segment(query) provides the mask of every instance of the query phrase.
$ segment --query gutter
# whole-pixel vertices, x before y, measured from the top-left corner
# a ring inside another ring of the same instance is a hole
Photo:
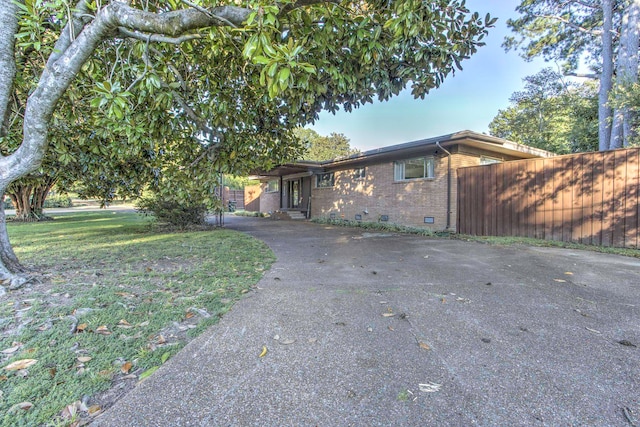
[[[447,183],[447,196],[446,211],[447,209],[446,216],[446,226],[445,230],[449,230],[451,226],[451,153],[441,146],[439,141],[436,141],[436,146],[442,150],[447,154],[448,158]]]

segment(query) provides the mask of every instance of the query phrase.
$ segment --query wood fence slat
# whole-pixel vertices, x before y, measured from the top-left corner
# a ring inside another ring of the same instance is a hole
[[[535,167],[535,190],[534,199],[535,219],[534,217],[535,225],[535,233],[534,237],[540,239],[544,239],[545,226],[544,207],[543,203],[541,203],[544,192],[544,159],[535,159],[532,163]]]
[[[602,224],[602,246],[611,246],[613,241],[612,237],[613,233],[613,226],[614,196],[615,153],[610,151],[603,154],[604,160],[604,171],[603,190],[602,211],[603,215]]]
[[[573,167],[572,172],[573,176],[572,189],[572,196],[571,213],[572,223],[571,242],[579,242],[583,233],[582,227],[583,227],[582,209],[583,201],[582,187],[585,174],[584,175],[583,163],[584,157],[580,156],[573,156]]]
[[[638,190],[640,183],[639,177],[640,169],[640,150],[635,151],[629,151],[627,156],[626,183],[626,203],[624,215],[625,217],[625,229],[624,246],[632,248],[639,246],[638,237]]]
[[[587,244],[594,244],[593,235],[593,179],[594,157],[594,153],[587,153],[581,157],[583,161],[582,163],[583,177],[580,189],[579,189],[582,196],[582,204],[581,208],[582,224],[580,240],[580,243]]]
[[[490,186],[491,186],[490,203],[491,207],[490,214],[490,228],[489,235],[497,235],[497,208],[498,204],[497,195],[497,168],[491,167],[487,168],[490,172],[490,177],[491,181]]]
[[[572,216],[573,200],[572,188],[574,184],[573,167],[573,157],[560,157],[562,187],[561,194],[561,211],[562,215],[561,226],[562,241],[569,242],[571,241],[573,228]]]
[[[506,174],[504,164],[500,163],[495,165],[490,166],[496,168],[496,184],[497,188],[496,201],[497,205],[496,212],[496,236],[505,236],[505,185]]]
[[[612,223],[612,246],[625,247],[625,224],[626,202],[626,183],[627,161],[627,150],[616,150],[614,153],[614,181],[613,190]]]

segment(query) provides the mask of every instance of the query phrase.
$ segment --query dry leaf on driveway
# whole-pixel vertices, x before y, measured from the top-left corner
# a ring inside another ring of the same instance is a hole
[[[440,391],[441,385],[442,384],[439,384],[428,382],[429,383],[419,384],[419,389],[422,393],[423,392],[431,393]]]
[[[268,350],[266,346],[263,346],[261,353],[259,355],[260,358],[264,357],[267,354]]]

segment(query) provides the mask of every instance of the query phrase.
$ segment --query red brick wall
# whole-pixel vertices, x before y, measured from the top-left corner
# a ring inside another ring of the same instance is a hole
[[[269,212],[274,212],[280,209],[280,192],[266,192],[265,189],[268,183],[264,182],[260,184],[261,189],[260,200],[260,212],[268,213]]]
[[[388,222],[410,226],[426,227],[436,231],[446,229],[447,201],[447,156],[435,156],[434,178],[394,182],[394,163],[390,162],[366,167],[366,177],[362,179],[353,179],[354,169],[335,171],[335,185],[331,188],[313,188],[312,192],[311,217],[329,217],[332,212],[339,218],[354,220],[356,214],[362,215],[362,220],[374,222],[379,220],[380,215],[388,215]],[[455,230],[456,220],[456,179],[456,167],[480,165],[480,158],[474,154],[452,154],[451,204],[450,228]],[[424,217],[434,217],[434,224],[424,224]]]

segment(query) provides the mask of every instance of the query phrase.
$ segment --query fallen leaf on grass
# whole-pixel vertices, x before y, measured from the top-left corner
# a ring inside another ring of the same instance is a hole
[[[420,348],[426,350],[431,350],[430,346],[427,344],[421,341],[418,342]]]
[[[14,346],[1,351],[1,353],[6,354],[11,354],[15,352],[21,348],[23,344],[19,343],[15,344],[14,342],[15,345]]]
[[[97,328],[96,328],[95,332],[102,335],[110,335],[111,333],[106,325],[102,325]]]
[[[78,401],[71,404],[65,406],[65,408],[61,411],[60,415],[63,419],[68,420],[72,419],[78,412],[80,401]]]
[[[75,332],[78,333],[84,332],[88,326],[88,324],[86,323],[82,323],[77,326]]]
[[[117,327],[119,328],[128,329],[133,327],[131,324],[124,319],[122,319],[118,322]]]
[[[157,338],[157,344],[161,345],[166,343],[166,338],[162,335],[158,335]]]
[[[34,365],[38,361],[35,359],[22,359],[11,363],[4,368],[5,370],[12,371],[22,370]]]
[[[82,363],[85,363],[93,359],[91,358],[93,357],[85,356],[80,356],[82,357],[78,357],[77,360]]]
[[[30,402],[24,401],[26,402],[21,402],[16,404],[12,406],[7,410],[7,414],[14,413],[12,412],[17,412],[18,410],[22,410],[26,411],[30,410],[33,406],[34,405]]]
[[[103,409],[98,405],[93,405],[89,407],[87,411],[89,415],[95,415]]]
[[[115,292],[115,295],[121,296],[127,298],[134,298],[136,295],[130,293],[124,292]]]
[[[145,321],[140,323],[136,326],[142,327],[147,326],[149,325],[149,321]]]
[[[190,311],[188,312],[187,312],[185,316],[187,320],[188,319],[189,319],[193,317],[194,315],[194,313]]]
[[[128,361],[124,363],[123,364],[120,369],[122,373],[127,374],[133,366],[131,362]]]

